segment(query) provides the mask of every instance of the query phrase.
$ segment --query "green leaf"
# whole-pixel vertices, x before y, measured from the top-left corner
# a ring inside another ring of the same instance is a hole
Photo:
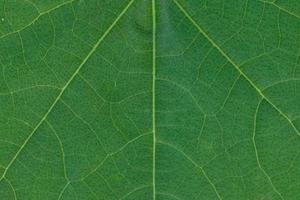
[[[126,200],[188,200],[197,199],[212,200],[216,199],[229,200],[293,200],[300,199],[300,48],[300,2],[295,0],[85,0],[0,0],[0,199],[7,200]]]

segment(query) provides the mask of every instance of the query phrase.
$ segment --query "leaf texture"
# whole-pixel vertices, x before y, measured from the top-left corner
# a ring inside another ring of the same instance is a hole
[[[146,0],[0,0],[0,200],[157,200],[300,200],[300,114],[300,1],[294,0]]]

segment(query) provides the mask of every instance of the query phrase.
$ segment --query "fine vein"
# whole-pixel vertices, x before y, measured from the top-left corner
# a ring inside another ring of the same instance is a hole
[[[6,34],[5,34],[1,36],[0,35],[0,39],[16,33],[18,33],[32,25],[37,21],[43,16],[52,12],[53,11],[58,9],[65,5],[73,3],[74,0],[69,0],[71,1],[67,1],[48,10],[43,12],[40,12],[36,18],[35,18],[25,26],[17,30],[15,30]]]
[[[272,5],[273,6],[286,13],[299,19],[300,19],[300,16],[282,7],[278,5],[274,2],[272,2],[260,0],[262,2],[266,4]]]
[[[258,152],[255,140],[256,136],[256,130],[257,124],[256,126],[257,121],[257,117],[260,105],[261,105],[262,101],[262,99],[258,104],[255,112],[254,119],[254,126],[253,131],[252,142],[254,146],[255,153],[258,166],[261,170],[268,180],[271,186],[274,191],[282,200],[284,199],[280,192],[277,189],[273,183],[271,177],[269,175],[262,166],[260,162],[259,155],[258,157]]]

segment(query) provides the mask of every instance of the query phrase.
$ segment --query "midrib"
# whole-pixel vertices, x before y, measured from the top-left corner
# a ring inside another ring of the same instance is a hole
[[[152,121],[153,141],[153,153],[152,162],[153,168],[152,172],[153,192],[153,200],[157,199],[156,198],[156,193],[155,178],[156,172],[155,174],[156,164],[156,119],[155,94],[155,90],[156,84],[155,86],[156,80],[156,8],[156,4],[155,0],[152,0],[152,45],[153,45],[152,48]]]

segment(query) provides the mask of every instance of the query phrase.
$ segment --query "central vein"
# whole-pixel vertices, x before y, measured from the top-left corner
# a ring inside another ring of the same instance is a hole
[[[156,118],[155,113],[156,115],[155,102],[155,93],[156,73],[156,11],[155,6],[156,8],[155,1],[156,0],[152,0],[152,27],[153,34],[152,32],[152,68],[152,121],[153,141],[153,156],[152,160],[153,164],[153,172],[152,176],[153,186],[153,200],[157,199],[156,198],[155,176],[156,175],[155,171],[156,167]]]

